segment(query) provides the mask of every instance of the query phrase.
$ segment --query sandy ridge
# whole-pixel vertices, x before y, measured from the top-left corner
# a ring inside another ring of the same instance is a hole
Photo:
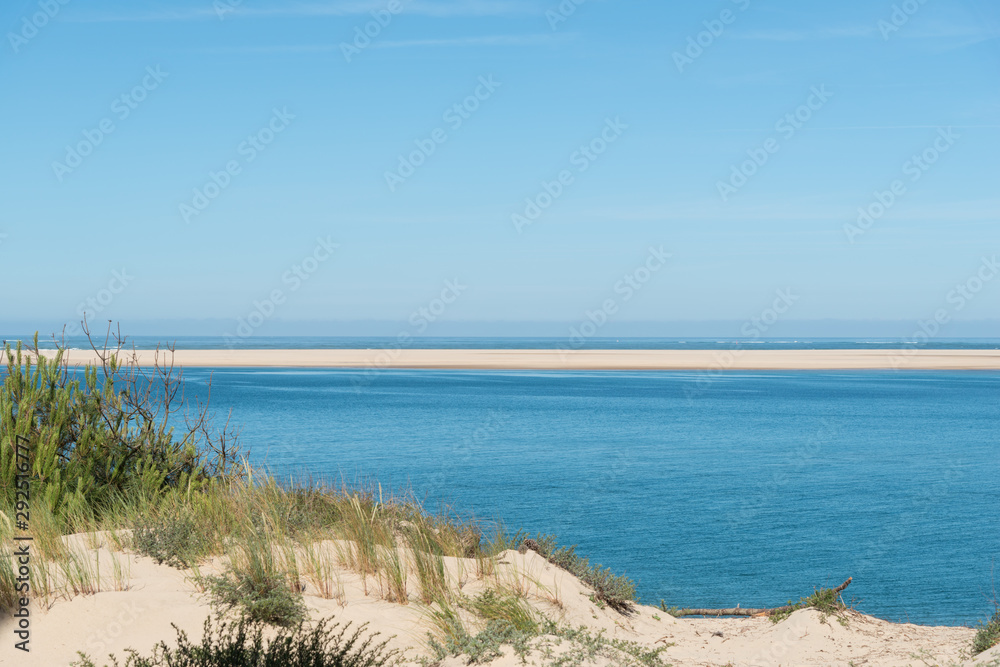
[[[1000,350],[842,350],[537,350],[443,349],[248,349],[244,350],[177,350],[172,357],[176,366],[191,367],[343,368],[561,370],[679,370],[700,371],[737,370],[859,370],[863,369],[904,370],[1000,370]],[[88,350],[72,350],[66,355],[70,364],[81,365],[96,362],[96,353]],[[152,365],[156,352],[140,349],[136,354],[140,365]]]

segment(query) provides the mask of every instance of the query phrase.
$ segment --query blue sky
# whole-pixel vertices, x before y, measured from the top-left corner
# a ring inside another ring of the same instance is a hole
[[[82,303],[93,318],[135,324],[199,319],[225,330],[257,310],[265,315],[254,333],[270,334],[301,320],[328,322],[321,332],[337,335],[339,322],[408,322],[421,307],[440,309],[425,334],[444,333],[447,322],[579,322],[611,299],[615,335],[627,334],[629,322],[663,323],[662,336],[684,321],[745,322],[767,310],[782,289],[797,296],[783,320],[890,320],[915,323],[944,309],[950,322],[997,319],[1000,284],[982,264],[1000,252],[1000,150],[1000,9],[990,0],[796,2],[792,1],[628,2],[553,0],[198,1],[12,0],[0,7],[0,78],[4,92],[0,274],[4,284],[0,329],[76,321]],[[630,295],[615,286],[645,265],[652,247],[671,257]],[[460,295],[439,308],[447,281],[458,281]],[[859,207],[878,214],[859,229]]]

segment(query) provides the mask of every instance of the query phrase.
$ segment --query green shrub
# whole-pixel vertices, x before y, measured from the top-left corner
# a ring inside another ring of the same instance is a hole
[[[137,520],[133,528],[131,548],[144,555],[151,557],[158,563],[184,569],[196,564],[206,554],[208,547],[198,528],[197,524],[190,512],[175,510],[151,519]]]
[[[809,608],[815,609],[826,615],[835,615],[848,609],[841,599],[840,594],[834,588],[819,588],[807,597],[801,598],[798,603],[788,602],[788,605],[769,614],[770,620],[776,624],[788,618],[796,611]],[[841,623],[846,625],[845,617],[840,615]]]
[[[588,559],[576,554],[576,546],[564,547],[556,547],[556,537],[549,535],[539,535],[533,540],[526,540],[521,544],[530,543],[530,547],[551,562],[579,579],[593,589],[595,599],[606,604],[620,613],[627,614],[633,612],[633,604],[636,600],[634,583],[627,577],[615,574],[608,568],[602,568],[601,565],[591,566]]]
[[[155,493],[165,488],[198,488],[211,478],[230,471],[238,454],[230,432],[213,433],[209,428],[205,409],[196,412],[176,439],[171,424],[179,422],[184,405],[175,400],[182,380],[170,365],[160,363],[148,371],[122,359],[128,356],[120,352],[125,340],[118,339],[115,348],[97,349],[102,363],[71,373],[60,348],[51,360],[39,353],[37,333],[31,350],[4,344],[7,373],[0,391],[0,508],[13,506],[16,472],[16,442],[26,443],[31,471],[31,495],[35,502],[44,501],[53,514],[60,515],[67,505],[90,508],[97,513],[116,493],[133,492]]]
[[[275,558],[270,541],[266,539],[252,538],[234,547],[230,554],[230,563],[223,576],[208,576],[203,579],[216,603],[226,610],[238,608],[242,616],[250,622],[290,627],[306,619],[306,609],[299,590],[297,576],[293,581],[289,571],[282,567]]]
[[[491,661],[502,655],[501,646],[506,645],[512,646],[517,654],[524,658],[530,649],[529,641],[538,635],[537,631],[528,631],[518,630],[511,622],[504,620],[493,620],[488,622],[485,628],[476,635],[471,635],[463,629],[448,636],[443,644],[432,638],[428,642],[438,661],[450,656],[464,655],[468,657],[467,664],[477,664]]]
[[[989,621],[979,624],[973,644],[973,655],[976,655],[996,646],[1000,645],[1000,606]]]
[[[555,667],[578,667],[582,665],[599,663],[598,658],[604,658],[607,664],[619,667],[668,667],[662,662],[661,655],[673,643],[653,648],[649,648],[636,642],[606,637],[603,631],[593,633],[583,625],[579,628],[559,627],[550,620],[532,630],[520,630],[507,620],[492,620],[477,635],[471,635],[463,630],[453,636],[448,637],[443,645],[431,638],[430,645],[436,659],[440,661],[447,657],[463,655],[467,657],[467,664],[477,664],[489,662],[502,655],[502,646],[510,646],[523,663],[527,663],[527,656],[533,649],[544,655],[546,659],[543,663]],[[570,645],[555,658],[551,647],[565,641]]]
[[[370,667],[381,667],[396,658],[397,652],[386,648],[388,642],[374,643],[376,635],[363,636],[365,625],[348,635],[349,623],[337,631],[339,624],[328,627],[323,619],[310,629],[301,623],[293,630],[282,630],[267,643],[263,637],[263,626],[242,619],[236,624],[219,621],[218,628],[214,628],[210,618],[205,623],[202,642],[199,646],[191,643],[185,633],[175,627],[177,634],[177,648],[171,648],[164,641],[157,645],[150,657],[141,656],[131,649],[124,667]],[[97,667],[85,654],[79,653],[81,660],[73,664],[81,667]],[[117,659],[110,655],[113,667],[120,667]]]

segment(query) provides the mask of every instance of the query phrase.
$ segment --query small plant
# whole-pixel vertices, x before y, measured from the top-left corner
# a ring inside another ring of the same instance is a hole
[[[337,571],[333,554],[320,541],[306,547],[304,562],[305,567],[304,576],[324,599],[336,599],[343,605],[344,590]]]
[[[431,637],[429,644],[438,662],[449,656],[464,655],[468,657],[467,665],[489,662],[502,655],[501,646],[506,645],[512,646],[516,654],[523,659],[530,649],[529,641],[537,636],[537,632],[519,630],[507,620],[491,620],[482,631],[475,635],[471,635],[463,629],[448,636],[443,645]]]
[[[770,614],[769,618],[774,623],[778,623],[790,617],[793,612],[802,609],[811,608],[820,611],[824,616],[835,615],[839,617],[840,613],[846,610],[847,606],[841,601],[839,592],[832,588],[819,588],[807,597],[803,598],[797,603],[788,602],[787,606]],[[842,618],[840,624],[847,625]]]
[[[564,640],[570,641],[570,649],[551,662],[552,667],[578,667],[583,664],[594,664],[598,657],[604,658],[608,664],[623,667],[666,667],[659,656],[673,644],[666,644],[653,649],[648,648],[636,642],[605,637],[603,629],[595,634],[583,626],[577,629],[556,627],[550,624],[545,630],[545,634],[554,636],[557,642]]]
[[[290,573],[279,566],[275,558],[269,541],[257,538],[235,546],[230,555],[230,564],[222,576],[205,577],[206,586],[216,603],[226,610],[237,608],[248,621],[290,627],[306,619],[305,606],[297,589],[293,590]]]
[[[671,616],[678,617],[681,610],[681,608],[677,606],[668,607],[665,602],[662,598],[659,604],[660,610],[666,613]]]
[[[493,589],[489,589],[463,605],[478,617],[488,622],[501,621],[508,624],[519,632],[530,634],[538,634],[538,623],[534,613],[524,600],[514,595],[504,595]]]
[[[149,519],[137,521],[133,529],[132,548],[141,554],[151,557],[159,564],[163,564],[182,569],[186,569],[197,563],[207,550],[206,542],[201,534],[193,517],[187,512],[169,511],[162,515]]]
[[[556,537],[549,535],[539,535],[533,540],[525,540],[522,544],[538,553],[552,563],[573,575],[594,590],[593,599],[598,600],[622,614],[630,614],[634,609],[633,604],[636,599],[634,582],[624,576],[616,575],[609,569],[590,565],[589,560],[575,553],[576,546],[564,547],[556,547]],[[522,537],[518,534],[515,539]]]
[[[327,626],[327,620],[322,620],[310,629],[301,623],[293,630],[281,630],[268,642],[264,641],[263,626],[242,619],[236,624],[218,621],[218,627],[213,627],[211,619],[206,619],[201,645],[192,644],[185,633],[174,626],[177,633],[177,648],[172,648],[163,641],[155,647],[151,656],[145,657],[130,649],[125,667],[201,667],[212,665],[231,667],[258,667],[264,665],[279,665],[283,667],[382,667],[396,659],[397,652],[386,648],[388,642],[374,643],[376,635],[363,636],[365,625],[349,634],[350,624]],[[79,667],[96,667],[95,663],[80,651],[80,661],[73,663]],[[117,659],[111,655],[113,667],[120,667]]]
[[[20,596],[17,589],[16,575],[13,568],[13,559],[9,550],[4,546],[0,551],[0,614],[6,615],[8,611],[13,610],[17,605]]]
[[[662,620],[660,616],[654,613],[653,615],[652,613],[652,618],[658,621],[660,621]]]
[[[974,656],[1000,644],[1000,607],[998,607],[992,618],[988,622],[980,623],[977,627],[977,633],[974,639],[972,651]]]
[[[406,538],[413,562],[413,568],[418,580],[421,600],[427,605],[437,600],[448,597],[449,590],[443,555],[433,540],[431,532],[415,527],[408,531]]]

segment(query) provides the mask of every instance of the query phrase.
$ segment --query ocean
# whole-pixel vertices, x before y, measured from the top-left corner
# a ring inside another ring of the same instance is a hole
[[[931,624],[972,624],[991,613],[995,564],[1000,556],[1000,373],[988,372],[550,372],[360,370],[192,369],[185,372],[187,395],[203,395],[211,376],[212,404],[222,418],[230,410],[255,463],[266,465],[281,478],[380,483],[384,493],[411,493],[432,510],[444,506],[516,529],[554,534],[595,561],[634,578],[643,602],[692,607],[775,606],[854,577],[846,595],[861,611],[888,619]]]

